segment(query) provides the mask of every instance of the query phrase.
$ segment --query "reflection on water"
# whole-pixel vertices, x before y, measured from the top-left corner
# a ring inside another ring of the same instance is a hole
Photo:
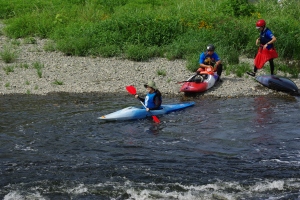
[[[300,104],[298,98],[286,96],[266,96],[228,99],[197,97],[186,99],[196,101],[195,106],[181,111],[160,116],[161,124],[153,123],[152,118],[133,121],[105,122],[97,120],[98,117],[128,106],[141,106],[126,95],[117,99],[115,95],[107,96],[96,94],[77,95],[73,94],[54,94],[47,96],[5,96],[0,99],[1,110],[0,123],[0,163],[0,199],[7,199],[272,199],[276,198],[297,199],[300,194],[300,181],[299,132],[300,128],[299,113]],[[165,98],[164,103],[175,103],[183,100],[177,98]]]
[[[254,98],[254,108],[256,113],[256,117],[255,121],[258,125],[269,124],[267,123],[272,123],[272,118],[274,114],[273,107],[274,107],[274,103],[270,102],[267,97],[263,96],[258,97]]]

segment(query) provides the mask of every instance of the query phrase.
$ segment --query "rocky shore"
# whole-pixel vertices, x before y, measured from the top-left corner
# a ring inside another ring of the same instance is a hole
[[[103,94],[112,93],[126,93],[125,85],[134,85],[139,93],[143,94],[145,91],[143,84],[150,80],[154,80],[159,88],[163,95],[185,95],[179,92],[181,84],[176,83],[185,80],[193,74],[186,69],[186,62],[183,60],[176,60],[172,61],[162,58],[156,58],[146,62],[136,62],[120,58],[80,57],[66,56],[59,52],[45,52],[44,47],[46,40],[37,40],[32,44],[27,44],[23,39],[18,40],[19,45],[12,45],[12,41],[2,35],[0,38],[0,52],[4,51],[5,47],[13,46],[12,48],[17,52],[18,58],[12,63],[6,63],[0,59],[0,95],[15,94],[33,94],[44,95],[57,92],[80,93],[86,93],[95,92]],[[262,86],[251,77],[247,75],[243,77],[238,77],[232,74],[227,76],[224,71],[222,77],[223,83],[217,83],[213,88],[200,95],[210,95],[218,97],[231,97],[248,96],[265,95],[279,93]],[[39,74],[33,64],[37,64],[42,67]],[[297,85],[300,85],[299,79],[294,80]],[[246,60],[245,62],[254,62],[252,61]]]

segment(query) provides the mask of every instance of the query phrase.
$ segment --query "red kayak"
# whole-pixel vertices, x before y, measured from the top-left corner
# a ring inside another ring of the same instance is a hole
[[[206,71],[202,71],[190,77],[187,81],[183,81],[184,84],[181,86],[180,90],[181,92],[190,93],[197,93],[204,92],[214,86],[215,83],[218,78],[218,77],[217,73],[214,73],[212,69],[213,68],[206,68]]]

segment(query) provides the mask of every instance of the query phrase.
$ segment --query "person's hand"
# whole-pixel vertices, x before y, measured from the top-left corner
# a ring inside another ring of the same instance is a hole
[[[266,49],[268,45],[269,44],[265,44],[263,47],[263,49]]]
[[[138,98],[138,95],[136,93],[135,98]]]
[[[150,109],[148,108],[146,108],[146,110],[148,113]]]
[[[212,69],[214,72],[217,71],[217,65],[213,67],[212,68]]]

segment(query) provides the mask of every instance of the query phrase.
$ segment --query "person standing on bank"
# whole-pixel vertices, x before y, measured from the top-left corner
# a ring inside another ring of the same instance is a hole
[[[215,46],[211,44],[210,44],[206,47],[206,51],[201,53],[200,55],[199,62],[200,68],[196,71],[198,72],[205,71],[205,68],[209,67],[213,67],[213,71],[218,73],[218,77],[217,81],[223,82],[222,81],[220,78],[222,73],[223,68],[221,62],[221,61],[218,55],[215,51]]]
[[[136,93],[135,98],[137,98],[141,101],[144,102],[147,111],[152,110],[157,110],[161,109],[162,97],[161,93],[157,88],[155,82],[151,81],[149,81],[147,85],[146,83],[144,86],[147,90],[147,94],[145,98],[140,97]]]
[[[273,59],[278,57],[278,55],[276,51],[274,45],[275,40],[276,42],[276,38],[270,29],[266,27],[266,23],[265,20],[261,19],[256,22],[256,30],[257,28],[260,33],[260,37],[256,39],[256,45],[259,46],[258,52],[255,58],[254,63],[254,68],[253,72],[248,72],[246,73],[252,76],[255,76],[258,69],[260,69],[264,66],[265,62],[269,61],[271,75],[274,75],[274,63]]]

